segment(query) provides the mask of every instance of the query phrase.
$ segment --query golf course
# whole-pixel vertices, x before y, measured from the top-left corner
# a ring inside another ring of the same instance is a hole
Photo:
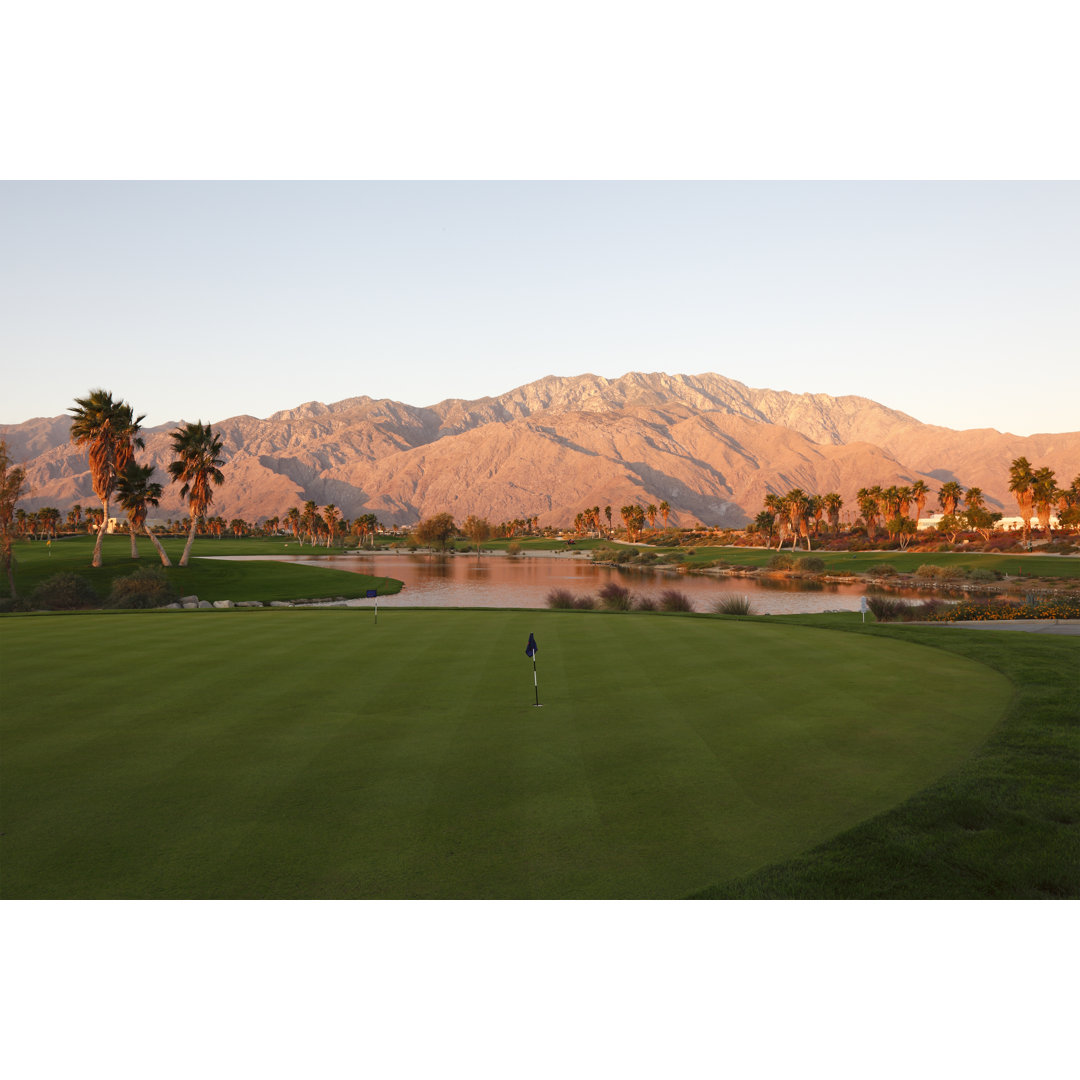
[[[854,617],[735,618],[538,611],[394,610],[374,621],[369,610],[232,610],[0,616],[3,680],[2,896],[10,898],[673,898],[700,896],[1056,896],[1076,895],[1075,639],[862,624]],[[524,648],[530,632],[537,638],[537,690]]]

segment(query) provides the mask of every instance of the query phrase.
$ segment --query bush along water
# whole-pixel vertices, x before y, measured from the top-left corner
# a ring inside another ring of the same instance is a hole
[[[715,602],[713,610],[716,614],[736,616],[745,616],[753,614],[753,610],[749,597],[745,595],[737,595],[723,598]]]
[[[934,621],[987,621],[1025,619],[1080,619],[1080,599],[1072,597],[1060,597],[1041,602],[1016,603],[1003,600],[990,601],[980,600],[963,601],[929,617]]]

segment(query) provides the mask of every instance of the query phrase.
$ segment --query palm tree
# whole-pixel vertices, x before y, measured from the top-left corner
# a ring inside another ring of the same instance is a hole
[[[649,521],[650,529],[655,529],[655,520],[658,512],[657,505],[650,503],[645,507],[644,512]]]
[[[870,489],[863,487],[857,492],[856,501],[866,526],[868,539],[872,539],[875,529],[875,521],[878,511],[878,502],[874,492],[880,493],[880,488]]]
[[[286,527],[290,529],[295,537],[302,546],[302,541],[300,538],[300,522],[301,516],[298,507],[290,507],[284,516],[284,520]]]
[[[766,509],[759,512],[752,525],[753,531],[764,535],[766,541],[765,546],[771,548],[771,537],[774,531],[776,520],[775,516],[771,511]]]
[[[327,545],[328,549],[332,545],[337,525],[340,519],[340,513],[335,504],[329,504],[323,508],[323,518],[326,523],[328,532]]]
[[[102,389],[94,389],[83,399],[75,398],[75,405],[67,410],[73,414],[70,435],[71,442],[78,446],[87,446],[92,483],[95,493],[102,502],[102,518],[98,530],[91,566],[100,567],[102,560],[102,542],[108,519],[109,498],[115,488],[118,476],[133,458],[135,448],[145,445],[137,433],[144,416],[134,417],[131,406],[125,402],[114,400],[111,393]]]
[[[915,502],[917,510],[915,516],[916,523],[922,517],[923,509],[930,490],[927,484],[920,479],[914,482],[910,488],[912,500]]]
[[[782,512],[787,515],[793,535],[792,549],[793,551],[800,536],[805,537],[808,551],[810,546],[807,524],[807,518],[810,507],[810,499],[802,489],[792,489],[782,498]]]
[[[839,493],[835,492],[828,492],[822,498],[824,508],[829,520],[830,530],[835,535],[839,530],[839,521],[840,511],[843,505],[843,500]]]
[[[1044,531],[1047,539],[1051,539],[1050,519],[1053,507],[1058,497],[1058,490],[1054,471],[1048,467],[1043,466],[1033,474],[1032,483],[1032,500],[1036,511],[1040,526]]]
[[[322,522],[316,502],[312,500],[307,500],[304,505],[303,511],[301,515],[301,527],[307,532],[310,543],[314,547],[316,543],[316,535]]]
[[[191,520],[189,534],[178,566],[187,567],[199,517],[205,513],[213,499],[211,485],[219,486],[225,481],[219,466],[223,465],[221,438],[213,434],[211,425],[200,422],[188,423],[170,433],[176,459],[167,467],[173,481],[182,481],[180,496],[188,498]]]
[[[670,507],[668,502],[665,500],[659,503],[658,510],[663,522],[663,526],[666,531],[670,511]]]
[[[153,532],[146,523],[148,508],[158,506],[163,487],[161,483],[151,482],[151,477],[155,471],[153,465],[141,466],[132,460],[118,478],[117,483],[118,502],[127,512],[131,537],[133,560],[139,557],[135,536],[141,527],[145,531],[157,552],[163,566],[172,566],[171,561]]]
[[[974,486],[967,490],[964,499],[965,505],[967,510],[976,510],[984,508],[985,504],[985,500],[981,488]]]
[[[949,481],[942,486],[938,493],[938,500],[944,515],[949,516],[955,515],[958,506],[963,496],[963,489],[957,481]]]
[[[1035,474],[1031,465],[1027,458],[1022,456],[1012,461],[1010,468],[1010,477],[1009,490],[1014,493],[1024,525],[1024,540],[1027,541],[1030,530],[1030,521],[1033,511],[1033,486]]]

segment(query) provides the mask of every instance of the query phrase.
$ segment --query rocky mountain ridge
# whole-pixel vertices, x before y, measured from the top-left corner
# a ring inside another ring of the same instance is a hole
[[[800,487],[810,492],[839,491],[852,511],[858,488],[926,481],[935,491],[946,479],[981,487],[991,506],[1012,514],[1015,506],[1007,490],[1009,462],[1020,455],[1055,469],[1062,484],[1080,472],[1080,432],[1022,437],[987,429],[960,431],[934,426],[865,398],[756,389],[714,373],[683,375],[632,372],[615,380],[593,375],[542,378],[501,395],[474,400],[450,399],[425,407],[361,395],[330,404],[308,402],[261,419],[243,414],[213,424],[224,443],[226,483],[214,493],[213,513],[256,521],[312,500],[336,504],[347,518],[372,511],[386,524],[407,525],[434,513],[475,514],[497,521],[537,515],[542,524],[566,525],[586,506],[669,502],[672,524],[742,525],[758,512],[766,494]],[[70,418],[64,415],[0,427],[15,460],[26,465],[32,494],[20,504],[28,508],[95,503],[86,454],[69,443]],[[164,483],[171,454],[170,423],[144,431],[146,446],[139,459],[155,464]],[[166,487],[158,515],[180,517],[186,512],[175,484]]]

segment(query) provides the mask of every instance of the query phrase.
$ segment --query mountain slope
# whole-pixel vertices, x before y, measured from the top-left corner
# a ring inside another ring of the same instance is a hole
[[[981,487],[990,504],[1011,514],[1015,506],[1007,490],[1009,462],[1020,455],[1054,468],[1063,485],[1080,471],[1080,433],[1019,437],[990,430],[958,431],[929,425],[868,399],[756,389],[716,374],[684,375],[630,373],[616,380],[596,376],[546,377],[498,396],[469,401],[453,398],[424,408],[364,395],[330,404],[309,402],[263,419],[239,415],[213,425],[224,443],[226,484],[215,491],[211,513],[257,521],[312,499],[320,505],[334,502],[347,517],[374,511],[384,523],[407,525],[434,513],[475,514],[497,521],[538,515],[542,524],[567,524],[584,507],[641,503],[670,503],[672,524],[742,525],[759,511],[766,494],[800,487],[809,492],[839,491],[851,510],[859,487],[908,484],[921,477],[935,490],[947,479]],[[16,460],[26,463],[32,494],[21,503],[28,508],[95,503],[85,453],[69,444],[69,417],[59,416],[0,428]],[[171,453],[170,424],[148,430],[142,460],[155,464],[162,482]],[[159,515],[180,517],[186,510],[174,485],[166,488]]]

